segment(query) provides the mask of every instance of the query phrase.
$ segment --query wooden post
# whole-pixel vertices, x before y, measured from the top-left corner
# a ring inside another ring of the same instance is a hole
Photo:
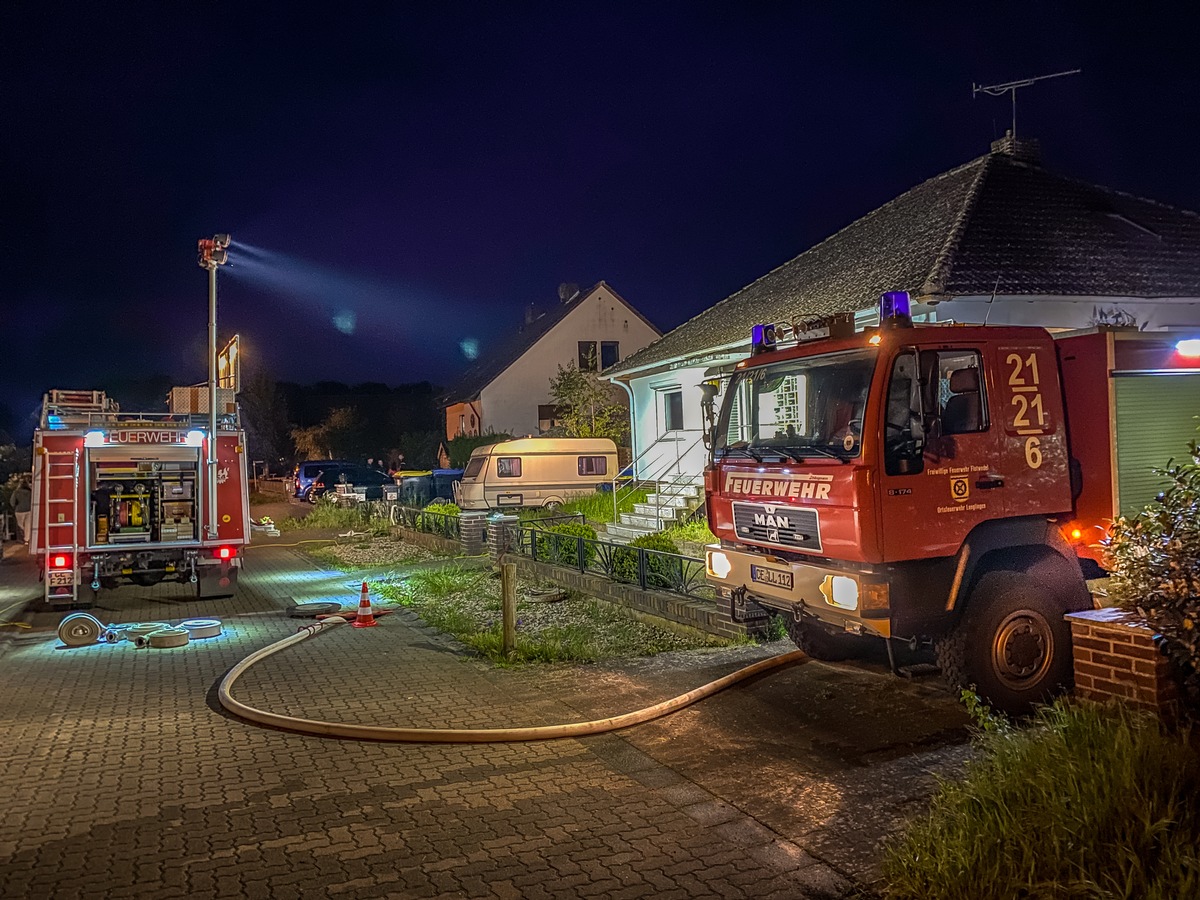
[[[516,650],[516,568],[515,563],[503,563],[501,567],[502,609],[502,650],[506,657]]]

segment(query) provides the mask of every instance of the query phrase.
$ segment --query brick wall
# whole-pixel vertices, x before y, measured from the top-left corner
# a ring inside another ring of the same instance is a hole
[[[1075,694],[1083,698],[1102,701],[1118,697],[1136,707],[1157,712],[1165,721],[1176,721],[1180,711],[1180,695],[1168,659],[1160,653],[1158,636],[1137,616],[1122,610],[1106,608],[1070,614],[1067,618],[1071,625],[1074,656]]]

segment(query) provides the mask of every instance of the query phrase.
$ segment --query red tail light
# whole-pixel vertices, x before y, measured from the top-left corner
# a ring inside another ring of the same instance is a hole
[[[72,558],[71,554],[57,553],[50,556],[50,567],[54,569],[68,569],[72,567]]]
[[[222,546],[214,549],[214,555],[217,559],[226,560],[234,558],[236,554],[235,548],[228,546]]]

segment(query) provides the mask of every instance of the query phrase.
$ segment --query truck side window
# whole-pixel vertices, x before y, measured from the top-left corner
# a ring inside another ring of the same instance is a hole
[[[498,477],[521,477],[521,457],[514,457],[502,458],[497,458],[497,473]]]
[[[979,352],[972,350],[953,350],[949,351],[937,351],[937,409],[943,435],[969,434],[987,430],[988,424],[983,394]]]
[[[921,401],[916,352],[905,352],[897,356],[894,363],[888,390],[884,431],[885,472],[890,475],[903,475],[920,473],[923,469],[923,424],[921,420]]]

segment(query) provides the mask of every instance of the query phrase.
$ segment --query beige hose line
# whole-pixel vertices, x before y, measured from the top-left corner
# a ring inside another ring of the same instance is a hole
[[[259,661],[328,628],[347,623],[345,618],[335,617],[303,628],[297,633],[260,649],[237,664],[226,674],[219,687],[219,701],[226,710],[245,719],[289,731],[331,737],[392,742],[453,743],[482,743],[547,740],[605,733],[660,718],[713,695],[726,688],[767,671],[808,662],[808,656],[798,650],[760,661],[679,696],[630,713],[592,721],[554,725],[508,728],[462,729],[357,725],[292,717],[255,708],[232,698],[232,687],[239,677]]]

